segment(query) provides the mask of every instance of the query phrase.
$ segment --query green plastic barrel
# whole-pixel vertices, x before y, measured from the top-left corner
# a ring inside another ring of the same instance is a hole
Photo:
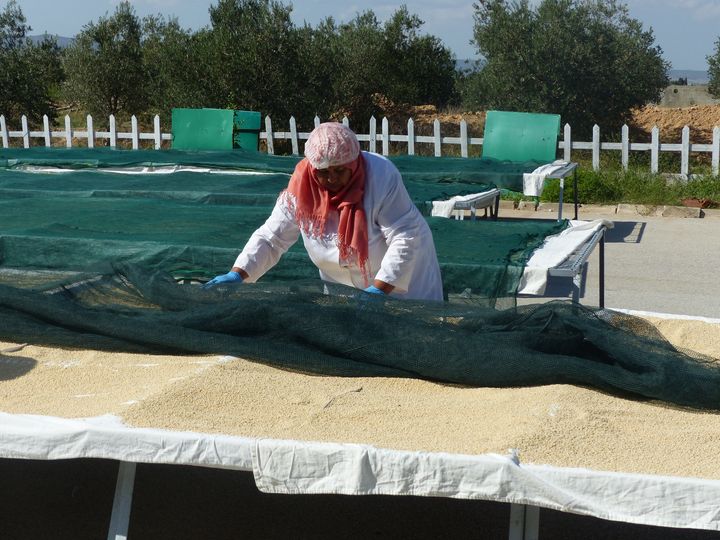
[[[234,113],[233,148],[241,148],[247,150],[258,150],[259,146],[259,136],[261,124],[261,112],[236,110]]]

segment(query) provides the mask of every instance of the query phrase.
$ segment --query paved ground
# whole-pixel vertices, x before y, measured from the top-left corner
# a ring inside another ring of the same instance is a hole
[[[579,218],[585,220],[601,218],[613,221],[616,226],[607,233],[605,256],[605,307],[720,318],[720,219],[714,216],[710,218],[685,218],[642,216],[635,214],[613,214],[607,211],[585,210],[580,208]],[[588,305],[598,305],[598,248],[590,258],[585,290],[581,303]],[[555,215],[547,212],[501,211],[500,218],[507,217],[551,219]],[[566,207],[566,217],[570,210]]]

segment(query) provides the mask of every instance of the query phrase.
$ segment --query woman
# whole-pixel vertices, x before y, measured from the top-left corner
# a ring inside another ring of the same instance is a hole
[[[370,152],[361,152],[357,138],[349,128],[340,123],[328,122],[320,125],[311,133],[305,147],[305,158],[298,163],[287,188],[279,197],[270,217],[251,237],[228,273],[216,277],[204,286],[211,287],[221,283],[254,282],[276,264],[282,255],[302,236],[305,247],[313,263],[318,267],[323,280],[355,287],[372,293],[410,299],[443,300],[440,271],[430,229],[408,195],[397,168],[385,157]]]

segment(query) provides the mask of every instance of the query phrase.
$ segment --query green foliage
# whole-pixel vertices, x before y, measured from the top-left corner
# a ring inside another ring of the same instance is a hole
[[[382,96],[385,91],[385,84],[378,75],[379,62],[385,46],[378,20],[371,10],[364,13],[357,15],[355,19],[339,28],[338,39],[338,71],[335,75],[334,88],[337,101],[342,104],[343,112],[349,116],[356,122],[365,123],[377,109],[373,97]],[[388,70],[382,71],[383,75],[392,76]]]
[[[272,0],[219,0],[217,5],[210,8],[211,28],[199,35],[198,59],[204,67],[204,73],[198,82],[207,101],[205,106],[251,110],[286,118],[302,109],[303,91],[302,70],[298,60],[298,36],[290,17],[292,8]]]
[[[148,105],[141,42],[141,23],[128,0],[119,3],[113,15],[100,18],[97,23],[89,22],[76,37],[74,43],[65,52],[64,66],[67,77],[64,88],[64,96],[69,100],[76,103],[90,114],[102,116],[137,113],[145,110]]]
[[[589,134],[595,122],[607,129],[615,129],[625,122],[632,108],[659,99],[660,92],[668,83],[667,71],[670,65],[662,58],[662,50],[655,45],[652,30],[644,31],[640,22],[629,17],[626,6],[615,0],[542,0],[536,8],[527,0],[480,0],[475,6],[474,42],[484,61],[482,69],[471,77],[476,78],[465,86],[466,106],[477,109],[490,108],[561,114],[563,123],[570,123],[577,135]]]
[[[338,84],[337,80],[341,71],[339,63],[339,46],[338,30],[332,18],[326,18],[314,29],[307,24],[297,30],[298,38],[298,60],[302,69],[301,77],[305,85],[303,92],[304,103],[300,110],[293,113],[298,121],[304,125],[310,126],[315,115],[326,120],[337,113],[339,106],[336,90]]]
[[[433,36],[417,34],[424,22],[415,15],[411,15],[403,5],[386,24],[384,29],[385,41],[383,60],[389,71],[389,78],[384,78],[388,83],[388,96],[395,101],[416,104],[432,103],[440,107],[446,106],[454,94],[455,58],[451,51],[442,45],[441,41]]]
[[[335,42],[337,54],[337,70],[332,79],[337,106],[355,122],[364,123],[377,111],[380,101],[389,104],[434,104],[443,108],[454,98],[455,61],[454,56],[436,37],[418,34],[424,22],[402,5],[385,24],[381,25],[372,11],[366,11],[338,28]]]
[[[58,80],[65,74],[62,96],[75,110],[101,117],[113,114],[122,121],[131,113],[145,118],[156,113],[167,116],[174,107],[204,107],[256,110],[282,123],[293,114],[301,127],[309,129],[315,116],[338,119],[347,114],[354,125],[365,124],[370,117],[398,105],[432,104],[441,107],[457,101],[455,59],[438,38],[420,33],[423,22],[403,5],[383,24],[371,10],[360,14],[348,23],[338,26],[331,17],[315,26],[296,27],[291,20],[292,6],[279,0],[220,0],[209,8],[211,25],[194,33],[181,28],[176,19],[155,15],[139,20],[128,0],[119,3],[114,13],[86,24],[65,53],[55,72],[46,65],[54,53],[57,65],[60,52],[49,43],[32,49],[33,66],[14,58],[27,29],[24,18],[13,0],[0,15],[0,54],[16,78],[26,77],[13,85],[14,79],[0,87],[0,111],[12,117],[16,110],[36,115],[50,112],[50,102],[43,107],[29,103],[48,88],[38,84],[53,76]],[[29,41],[22,50],[29,52]]]
[[[204,69],[198,57],[198,37],[190,32],[181,28],[176,18],[167,20],[161,15],[145,17],[142,22],[142,58],[145,76],[145,92],[147,96],[148,114],[159,114],[168,118],[173,107],[201,107],[206,105],[205,99],[198,81],[204,78]]]
[[[712,97],[716,98],[720,98],[720,37],[715,43],[715,49],[713,54],[706,57],[708,68],[709,81],[708,90]]]
[[[580,202],[587,204],[616,204],[621,203],[655,205],[680,205],[682,200],[687,198],[708,199],[720,204],[720,178],[709,175],[698,176],[686,181],[675,179],[659,174],[653,174],[641,169],[631,168],[627,171],[618,168],[596,171],[582,166],[578,171],[578,189]],[[557,202],[559,193],[559,181],[548,182],[540,200],[550,202]],[[572,196],[572,181],[565,179],[565,197],[568,201]]]
[[[60,51],[55,41],[48,38],[35,45],[25,36],[31,28],[27,24],[21,9],[14,0],[11,0],[0,13],[0,64],[3,68],[3,78],[0,87],[0,114],[4,114],[9,122],[17,122],[23,114],[27,115],[31,122],[38,123],[44,114],[51,118],[55,115],[56,107],[52,97],[63,76],[60,60]]]

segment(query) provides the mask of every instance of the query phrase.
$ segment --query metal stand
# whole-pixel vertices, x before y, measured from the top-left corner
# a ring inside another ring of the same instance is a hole
[[[120,462],[119,466],[110,524],[107,539],[110,540],[127,540],[128,533],[136,467],[136,463],[126,462]]]
[[[600,239],[599,246],[599,307],[604,309],[605,297],[605,232],[603,229],[603,233]]]
[[[539,536],[539,521],[540,507],[518,504],[511,504],[510,514],[509,535],[509,540],[538,540]]]
[[[564,190],[564,179],[573,173],[574,197],[574,219],[578,220],[578,206],[577,171],[578,163],[571,162],[554,173],[545,177],[548,179],[560,179],[560,188],[558,212],[558,221],[562,220],[562,213]]]

